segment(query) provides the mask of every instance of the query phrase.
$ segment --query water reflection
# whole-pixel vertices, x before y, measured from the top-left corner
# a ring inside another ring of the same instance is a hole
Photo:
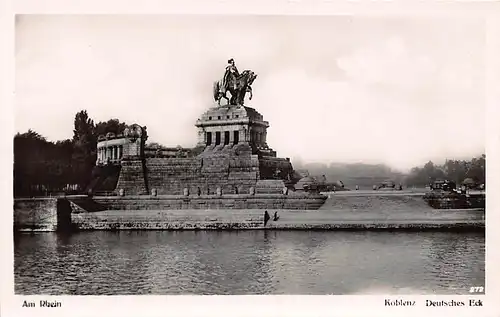
[[[22,235],[15,238],[15,290],[17,294],[245,294],[346,294],[371,292],[376,289],[385,292],[405,292],[466,294],[471,285],[484,287],[484,233],[431,233],[280,231],[255,231],[227,232],[211,231],[156,231],[86,232],[70,235],[47,233],[32,235]]]

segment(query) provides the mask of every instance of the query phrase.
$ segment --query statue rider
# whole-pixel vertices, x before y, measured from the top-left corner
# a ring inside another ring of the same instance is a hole
[[[230,74],[231,74],[236,78],[238,78],[240,75],[238,70],[236,66],[235,67],[235,62],[232,58],[228,60],[228,66],[226,66],[226,70],[225,73],[223,80],[223,87],[226,87],[226,85],[228,82]]]

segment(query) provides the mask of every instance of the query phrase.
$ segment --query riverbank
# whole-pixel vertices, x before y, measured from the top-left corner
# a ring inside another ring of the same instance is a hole
[[[125,211],[113,210],[91,213],[72,214],[72,219],[76,230],[225,230],[258,229],[281,230],[484,230],[484,210],[468,210],[455,210],[444,213],[410,215],[406,213],[394,212],[389,215],[374,212],[370,213],[345,213],[338,211],[316,211],[268,210],[271,218],[264,226],[264,210],[168,210],[129,210]],[[275,222],[273,218],[275,211],[279,217]]]
[[[102,201],[111,202],[120,199],[119,197],[102,198],[90,200],[83,196],[37,199],[21,199],[15,201],[14,224],[15,230],[27,232],[40,231],[116,230],[232,230],[255,229],[282,230],[441,230],[485,230],[485,209],[452,209],[440,210],[431,208],[422,198],[422,193],[384,192],[377,193],[371,192],[340,192],[328,194],[328,198],[319,210],[266,209],[271,218],[264,226],[264,209],[239,209],[227,208],[209,209],[197,208],[171,209],[157,208],[157,202],[160,198],[145,197],[141,204],[141,209],[130,206],[126,209],[115,203],[112,209],[106,206]],[[277,221],[273,221],[274,212],[280,217]]]

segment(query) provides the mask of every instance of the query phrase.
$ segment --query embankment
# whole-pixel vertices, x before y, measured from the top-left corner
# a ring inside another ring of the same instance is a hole
[[[444,210],[431,209],[423,200],[421,194],[358,192],[339,192],[331,195],[319,210],[290,210],[281,205],[267,210],[271,218],[264,227],[264,211],[258,207],[247,209],[235,209],[236,200],[218,197],[196,197],[203,203],[192,209],[193,199],[186,203],[186,197],[174,199],[174,203],[180,203],[163,208],[170,198],[149,196],[133,197],[101,197],[92,199],[84,197],[16,199],[14,208],[15,228],[20,231],[91,230],[202,230],[263,229],[286,230],[485,230],[485,216],[484,209]],[[272,219],[275,211],[280,218],[276,221]]]
[[[14,231],[55,231],[70,230],[72,229],[71,218],[72,209],[69,201],[62,198],[23,198],[14,200]]]
[[[114,210],[90,213],[72,214],[72,220],[76,228],[83,230],[223,230],[250,229],[297,230],[484,230],[484,212],[480,210],[456,210],[433,216],[416,214],[411,217],[405,214],[388,216],[380,213],[364,213],[338,214],[334,212],[320,211],[268,210],[271,218],[264,227],[264,210],[220,210],[128,210],[124,211]],[[276,221],[272,220],[275,211],[280,218]]]

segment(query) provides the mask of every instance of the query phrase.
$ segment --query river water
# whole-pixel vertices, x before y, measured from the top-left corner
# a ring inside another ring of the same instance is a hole
[[[467,294],[471,286],[485,286],[485,233],[415,232],[366,232],[298,231],[252,231],[132,231],[110,232],[101,231],[83,232],[67,235],[52,233],[22,234],[15,237],[15,294],[87,295],[164,294],[374,294],[380,293],[418,294]]]

